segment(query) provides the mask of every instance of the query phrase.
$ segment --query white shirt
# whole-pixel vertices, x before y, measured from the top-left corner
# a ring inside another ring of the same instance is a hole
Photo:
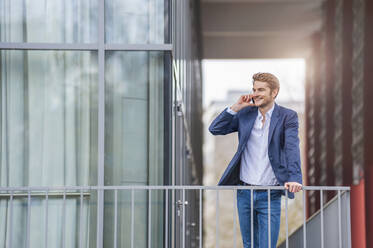
[[[258,108],[258,114],[253,127],[247,143],[242,155],[241,159],[240,176],[241,181],[245,182],[249,184],[258,185],[277,185],[278,183],[270,163],[268,155],[268,139],[270,122],[273,110],[275,105],[273,105],[271,109],[266,112],[265,116],[266,116],[264,124],[262,123],[263,117]],[[233,115],[237,114],[237,112],[233,111],[228,106],[227,112]]]

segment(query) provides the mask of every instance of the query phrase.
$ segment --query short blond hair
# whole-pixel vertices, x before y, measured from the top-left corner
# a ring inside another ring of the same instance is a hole
[[[280,87],[278,78],[272,74],[270,73],[266,73],[258,72],[260,73],[255,73],[252,78],[253,80],[253,85],[255,81],[257,81],[266,82],[271,90],[272,91],[276,89],[279,90]]]

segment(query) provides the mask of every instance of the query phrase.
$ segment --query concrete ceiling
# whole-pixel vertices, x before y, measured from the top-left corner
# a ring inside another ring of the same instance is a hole
[[[309,56],[311,43],[310,36],[316,31],[320,29],[321,23],[321,10],[322,0],[201,0],[201,7],[202,36],[203,48],[203,58],[208,59],[227,59],[250,58],[297,58]]]

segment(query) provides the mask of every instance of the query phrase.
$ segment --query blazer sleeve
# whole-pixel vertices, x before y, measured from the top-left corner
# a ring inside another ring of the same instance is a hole
[[[285,151],[286,159],[288,170],[288,182],[297,182],[302,184],[302,177],[300,157],[299,143],[298,130],[299,125],[298,122],[298,117],[296,112],[292,112],[286,119],[285,124]]]
[[[239,113],[233,115],[227,112],[227,108],[226,108],[213,120],[209,127],[209,131],[214,135],[225,135],[234,132],[238,131],[238,119]]]

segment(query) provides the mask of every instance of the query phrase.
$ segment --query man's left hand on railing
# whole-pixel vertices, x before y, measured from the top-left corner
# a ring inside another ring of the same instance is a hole
[[[287,190],[289,190],[289,192],[295,193],[300,191],[302,188],[302,184],[300,184],[296,182],[286,182],[284,185]]]

